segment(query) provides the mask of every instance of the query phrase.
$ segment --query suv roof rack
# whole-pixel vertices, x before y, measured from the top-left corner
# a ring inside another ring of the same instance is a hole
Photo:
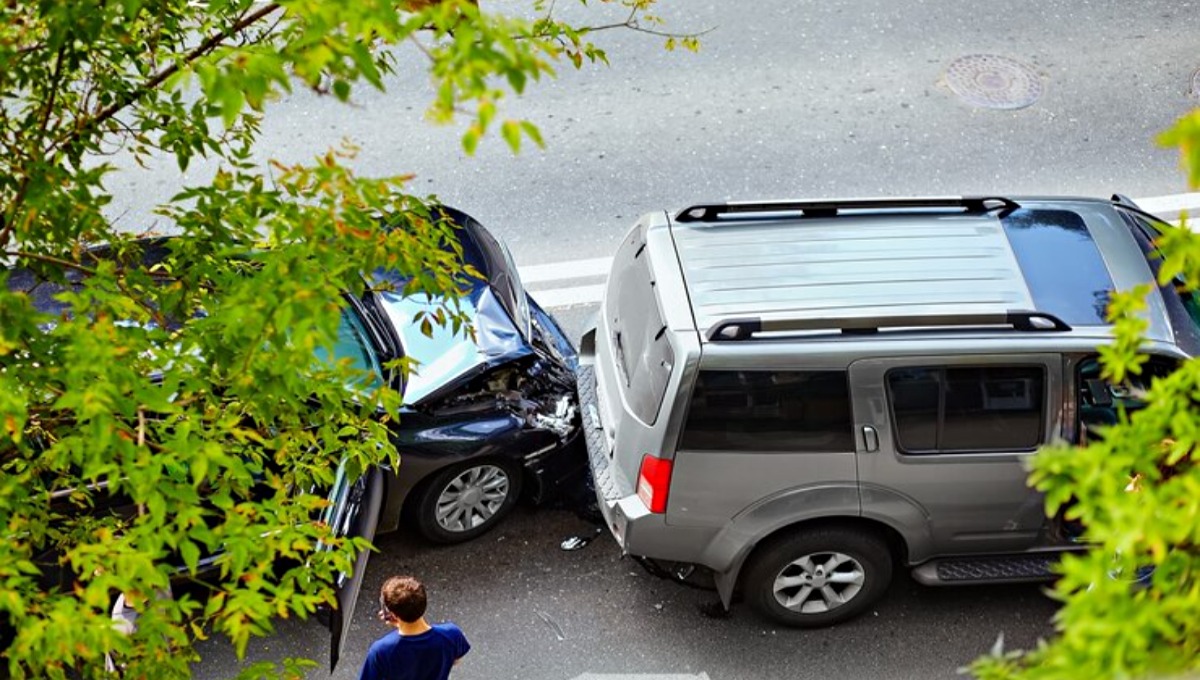
[[[844,333],[867,334],[876,332],[881,328],[938,328],[951,327],[1006,326],[1019,331],[1044,332],[1048,331],[1061,332],[1070,331],[1071,327],[1056,316],[1044,312],[1024,310],[1010,310],[1006,312],[983,313],[827,318],[772,319],[750,318],[731,319],[719,322],[709,329],[706,336],[709,341],[738,341],[753,340],[756,333],[825,330],[838,330]]]
[[[1137,203],[1124,194],[1114,193],[1110,199],[1112,203],[1121,206],[1123,206],[1141,210]]]
[[[676,222],[714,222],[724,215],[736,215],[750,218],[756,213],[798,212],[803,217],[834,217],[842,210],[872,210],[881,211],[892,210],[951,209],[958,208],[970,213],[983,213],[998,209],[1008,213],[1021,207],[1011,199],[995,196],[978,196],[972,197],[948,196],[943,197],[869,198],[733,202],[693,205],[678,212],[675,217]]]

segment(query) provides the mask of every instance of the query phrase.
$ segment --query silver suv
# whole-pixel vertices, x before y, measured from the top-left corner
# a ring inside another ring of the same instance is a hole
[[[1155,280],[1155,236],[1168,226],[1118,195],[1111,200],[1076,198],[927,198],[710,204],[646,215],[628,232],[615,257],[600,311],[582,340],[579,386],[592,471],[604,521],[625,552],[682,567],[699,565],[710,570],[726,608],[738,590],[763,614],[783,624],[820,627],[854,617],[884,593],[896,568],[910,569],[919,582],[934,585],[1047,579],[1060,552],[1080,548],[1077,529],[1045,514],[1042,497],[1027,485],[1026,461],[1040,446],[1057,440],[1077,441],[1092,427],[1114,422],[1120,410],[1138,408],[1137,386],[1106,384],[1100,377],[1096,349],[1112,340],[1104,312],[1110,293]],[[1199,349],[1194,300],[1167,285],[1156,289],[1146,312],[1150,377]]]

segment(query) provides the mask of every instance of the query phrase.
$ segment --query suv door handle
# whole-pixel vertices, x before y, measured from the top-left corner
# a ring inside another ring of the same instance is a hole
[[[865,425],[862,429],[864,447],[866,452],[877,452],[879,448],[879,439],[877,430],[873,426]]]

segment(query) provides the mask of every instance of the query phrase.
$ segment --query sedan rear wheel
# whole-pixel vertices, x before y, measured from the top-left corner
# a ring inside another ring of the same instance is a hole
[[[456,543],[469,540],[487,531],[512,509],[519,497],[521,478],[513,465],[505,461],[494,460],[453,467],[437,473],[426,488],[419,504],[417,521],[420,532],[431,541],[442,543]]]

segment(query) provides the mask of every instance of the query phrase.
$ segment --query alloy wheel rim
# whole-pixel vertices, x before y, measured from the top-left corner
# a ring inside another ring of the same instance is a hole
[[[478,528],[491,520],[503,505],[509,494],[510,482],[508,475],[502,468],[494,465],[482,465],[465,470],[450,481],[442,490],[438,497],[435,508],[435,517],[439,526],[446,531],[458,533]]]
[[[787,609],[802,614],[821,614],[845,605],[858,595],[865,583],[865,569],[856,559],[843,553],[835,552],[820,552],[805,555],[791,562],[779,571],[772,586],[772,592],[778,604]]]

